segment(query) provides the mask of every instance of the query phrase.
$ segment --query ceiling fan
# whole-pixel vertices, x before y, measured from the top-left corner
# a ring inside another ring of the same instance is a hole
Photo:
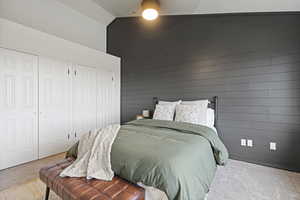
[[[150,21],[154,20],[159,16],[160,4],[159,0],[143,0],[141,4],[142,12],[142,17],[147,20],[151,20]]]
[[[160,1],[158,0],[142,0],[141,4],[135,10],[130,13],[133,16],[137,16],[141,15],[144,19],[149,20],[149,21],[154,20],[159,16],[160,6]]]

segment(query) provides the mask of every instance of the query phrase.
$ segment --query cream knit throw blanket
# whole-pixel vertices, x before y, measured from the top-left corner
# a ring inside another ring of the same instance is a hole
[[[120,129],[120,125],[110,125],[108,127],[88,133],[82,136],[79,142],[78,151],[78,156],[74,163],[62,171],[60,175],[62,177],[86,177],[88,180],[93,178],[108,181],[112,180],[114,173],[111,168],[111,157],[110,159],[112,145]]]

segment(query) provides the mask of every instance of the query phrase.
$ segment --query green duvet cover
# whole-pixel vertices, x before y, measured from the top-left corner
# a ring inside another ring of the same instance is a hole
[[[137,120],[128,123],[122,126],[112,146],[111,161],[113,171],[119,176],[131,182],[136,183],[141,182],[145,185],[154,187],[164,191],[167,195],[169,200],[203,200],[207,192],[214,177],[217,165],[225,165],[228,159],[228,153],[224,145],[214,131],[208,127],[179,122],[155,120]],[[77,146],[75,144],[68,152],[68,156],[72,156],[76,157]]]

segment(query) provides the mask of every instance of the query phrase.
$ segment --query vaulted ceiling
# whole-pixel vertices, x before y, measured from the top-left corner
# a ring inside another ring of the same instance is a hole
[[[160,15],[181,15],[204,14],[231,13],[267,12],[300,11],[300,0],[159,0],[161,5]],[[107,25],[114,20],[114,18],[118,17],[141,16],[141,0],[57,0],[64,4],[95,20]]]
[[[114,15],[106,9],[104,9],[102,5],[98,4],[92,0],[56,0],[58,1],[85,15],[105,25],[107,25],[113,21],[116,16]]]
[[[161,6],[161,15],[181,15],[202,14],[225,13],[254,12],[269,12],[292,11],[300,11],[300,0],[160,0]],[[133,16],[140,15],[140,6],[141,0],[92,0],[115,16],[120,17]]]

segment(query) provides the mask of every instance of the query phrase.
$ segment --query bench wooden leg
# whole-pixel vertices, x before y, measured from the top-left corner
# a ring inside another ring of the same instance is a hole
[[[45,196],[45,200],[48,200],[49,198],[50,188],[48,187],[47,186]]]

